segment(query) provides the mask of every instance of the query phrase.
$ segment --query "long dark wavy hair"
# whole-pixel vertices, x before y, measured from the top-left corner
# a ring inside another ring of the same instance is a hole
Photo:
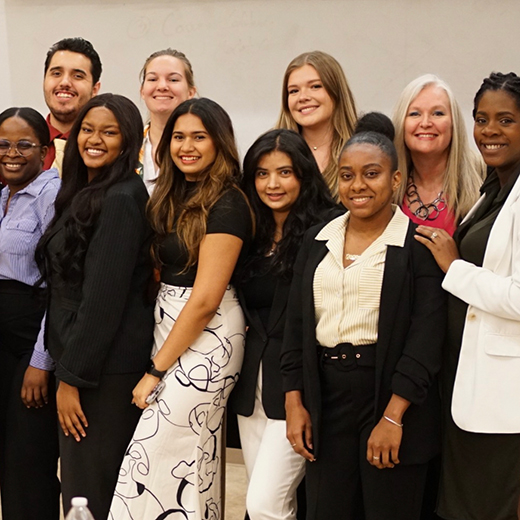
[[[255,275],[257,262],[268,255],[273,243],[276,226],[273,211],[261,201],[255,186],[255,179],[259,161],[266,155],[276,151],[284,153],[291,159],[293,170],[301,185],[299,195],[284,223],[282,238],[279,242],[272,258],[271,272],[287,280],[291,279],[294,262],[305,232],[313,225],[323,221],[333,208],[337,207],[310,149],[302,137],[295,130],[277,129],[268,132],[259,137],[247,152],[244,162],[242,187],[250,202],[257,225],[255,238],[251,253],[241,276],[242,281],[246,281]]]
[[[49,272],[47,264],[46,245],[55,223],[67,212],[64,222],[64,246],[59,255],[57,265],[53,266],[61,278],[66,281],[73,287],[80,287],[83,280],[83,271],[85,256],[97,222],[107,190],[112,186],[136,174],[139,153],[143,138],[143,125],[139,111],[132,101],[123,96],[107,93],[92,98],[81,110],[71,130],[64,153],[62,185],[55,202],[55,217],[41,239],[36,251],[36,259],[42,274],[42,280],[47,280]],[[95,107],[105,107],[113,113],[119,125],[122,139],[121,150],[115,161],[101,170],[96,177],[89,182],[87,168],[78,150],[78,138],[83,120],[88,112]]]
[[[155,262],[160,266],[159,251],[161,243],[176,225],[179,237],[188,252],[189,257],[186,269],[197,262],[200,244],[206,233],[207,220],[210,210],[227,189],[239,189],[240,167],[232,123],[226,111],[214,101],[205,98],[187,100],[179,105],[172,113],[165,127],[156,152],[156,160],[160,167],[160,173],[147,208],[148,218],[157,237],[151,249]],[[182,115],[191,114],[198,117],[213,142],[216,152],[216,158],[204,172],[200,172],[198,186],[189,199],[185,200],[187,182],[184,175],[173,162],[170,151],[170,145],[176,122]]]

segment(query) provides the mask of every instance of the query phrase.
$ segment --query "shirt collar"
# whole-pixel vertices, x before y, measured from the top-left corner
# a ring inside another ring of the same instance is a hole
[[[58,139],[62,139],[67,140],[69,137],[70,131],[65,133],[63,133],[54,127],[51,123],[50,118],[50,114],[48,114],[46,120],[49,129],[51,142],[58,138]]]
[[[34,197],[39,196],[41,192],[46,185],[49,181],[55,179],[59,179],[59,174],[57,168],[53,168],[43,172],[27,186],[18,192],[16,194],[28,194]],[[10,191],[9,186],[5,186],[2,190],[1,195],[2,199],[2,205],[5,207],[4,203],[9,195]]]
[[[407,232],[410,220],[401,210],[397,205],[391,205],[394,212],[391,220],[381,235],[375,242],[394,246],[403,247],[405,242]],[[317,235],[314,239],[320,241],[339,240],[343,241],[346,227],[349,217],[349,211],[328,223]]]

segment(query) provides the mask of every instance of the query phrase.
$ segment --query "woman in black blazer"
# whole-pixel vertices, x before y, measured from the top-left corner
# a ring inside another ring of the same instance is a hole
[[[94,518],[106,519],[123,455],[140,416],[140,410],[131,404],[133,388],[147,369],[153,340],[153,308],[147,297],[147,289],[152,273],[150,246],[152,234],[144,213],[148,195],[142,180],[135,173],[143,131],[139,111],[131,101],[119,95],[105,94],[93,98],[80,113],[72,129],[64,155],[62,188],[56,200],[56,214],[38,247],[37,257],[49,290],[45,327],[45,345],[56,364],[58,418],[61,426],[60,447],[62,487],[65,512],[70,506],[70,499],[76,495],[87,496]]]
[[[441,288],[442,273],[414,239],[414,226],[391,201],[401,179],[393,143],[381,134],[367,132],[356,135],[346,144],[339,162],[339,190],[341,202],[350,210],[347,214],[310,230],[306,235],[294,268],[282,357],[283,388],[286,393],[287,435],[295,451],[309,460],[306,468],[308,520],[336,518],[355,519],[358,498],[362,495],[366,520],[419,519],[427,465],[439,448],[439,400],[436,378],[440,366],[446,316],[444,294]]]
[[[304,461],[292,451],[285,437],[285,416],[280,365],[280,354],[285,323],[286,309],[293,264],[305,231],[311,226],[326,219],[335,206],[315,160],[304,140],[296,132],[281,129],[270,131],[258,138],[245,156],[243,188],[248,196],[256,218],[257,227],[255,241],[242,275],[242,284],[238,287],[249,327],[246,336],[245,355],[240,377],[230,399],[230,407],[238,416],[240,436],[249,482],[247,497],[247,510],[251,520],[296,518],[296,488],[303,477]]]

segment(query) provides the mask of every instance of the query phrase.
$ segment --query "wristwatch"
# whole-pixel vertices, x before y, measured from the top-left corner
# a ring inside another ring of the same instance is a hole
[[[150,366],[148,370],[147,369],[147,374],[149,374],[162,380],[162,379],[167,372],[167,370],[161,371],[156,369],[156,368],[153,361],[152,361]]]

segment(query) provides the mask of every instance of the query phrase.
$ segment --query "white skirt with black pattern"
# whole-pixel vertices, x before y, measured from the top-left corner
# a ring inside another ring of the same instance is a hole
[[[166,384],[157,401],[144,410],[123,461],[111,507],[109,520],[223,520],[221,493],[221,477],[222,465],[221,454],[222,432],[225,408],[230,393],[238,378],[243,358],[245,335],[245,323],[235,290],[229,286],[216,314],[198,338],[170,369],[164,379]],[[157,300],[155,311],[156,324],[153,357],[163,344],[189,297],[193,289],[162,284]]]

